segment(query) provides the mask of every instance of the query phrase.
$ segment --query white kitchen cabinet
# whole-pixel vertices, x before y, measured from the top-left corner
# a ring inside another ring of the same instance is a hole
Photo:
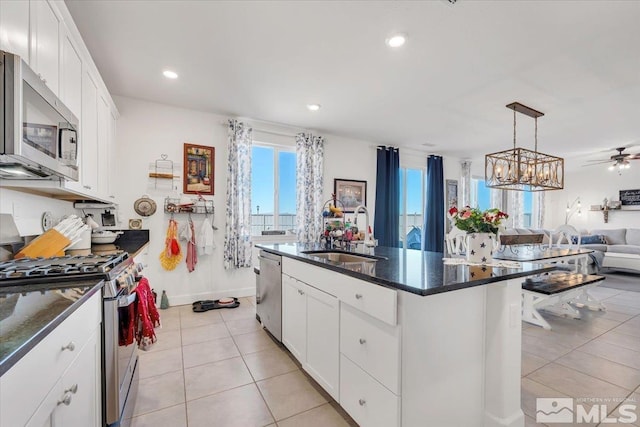
[[[396,395],[400,393],[400,333],[401,329],[398,325],[392,326],[351,307],[343,302],[340,312],[340,351],[352,361]]]
[[[305,293],[307,286],[293,278],[283,273],[282,278],[282,293],[283,297],[282,312],[282,331],[283,343],[300,363],[304,365],[306,358],[306,342],[307,334],[306,305],[307,301]]]
[[[339,400],[339,301],[333,296],[307,285],[307,355],[305,369],[334,399]]]
[[[63,29],[62,33],[61,52],[61,61],[60,98],[63,102],[81,122],[82,102],[82,62],[81,57],[77,48],[69,33]]]
[[[19,55],[26,63],[29,63],[29,43],[30,33],[29,29],[30,17],[30,5],[28,0],[2,0],[0,3],[0,49],[12,53]]]
[[[337,298],[283,273],[283,343],[302,365],[303,369],[312,377],[333,397],[338,401],[339,391],[339,303]]]
[[[61,20],[54,6],[48,0],[30,1],[30,12],[31,16],[30,25],[31,34],[30,55],[30,66],[56,95],[59,95],[59,58],[60,32]]]
[[[82,148],[81,179],[84,190],[89,193],[98,191],[98,176],[99,172],[98,161],[98,91],[96,81],[87,70],[84,70],[82,77],[82,113],[81,134],[82,138],[80,142]]]
[[[110,161],[109,156],[111,144],[110,136],[111,130],[111,116],[108,104],[102,95],[99,95],[97,99],[98,135],[98,192],[103,198],[107,197],[109,190],[109,182],[112,177],[110,170]]]
[[[61,398],[70,397],[69,405],[64,404],[60,405],[56,416],[60,421],[59,426],[99,426],[102,418],[101,408],[102,400],[100,391],[101,387],[101,351],[100,328],[97,328],[76,359],[62,377],[61,382],[63,394]]]
[[[82,426],[100,426],[101,422],[100,366],[100,329],[97,328],[62,377],[53,387],[26,425],[28,427]]]
[[[100,349],[101,293],[97,292],[45,337],[13,366],[0,377],[0,426],[45,426],[52,422],[57,422],[56,426],[97,426],[97,416],[101,413],[97,406],[101,401],[101,382],[99,378],[101,374]],[[66,390],[74,384],[78,384],[77,391],[72,398],[77,402],[73,415],[64,415],[66,411],[57,411],[59,401],[63,399]],[[80,417],[87,422],[75,423],[62,423],[58,421],[65,416],[69,418]]]
[[[341,354],[340,397],[340,404],[358,424],[364,427],[395,427],[400,425],[400,398],[391,392],[358,366]],[[427,425],[421,423],[415,425]]]

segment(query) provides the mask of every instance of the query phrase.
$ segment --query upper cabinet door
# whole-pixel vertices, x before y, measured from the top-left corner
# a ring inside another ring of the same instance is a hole
[[[59,69],[60,19],[48,1],[41,0],[31,2],[32,9],[31,42],[31,66],[53,92],[59,96]]]
[[[82,113],[81,134],[82,138],[80,143],[82,148],[82,182],[84,190],[90,192],[98,192],[98,93],[97,86],[93,78],[88,71],[84,71],[82,81]]]
[[[29,1],[25,0],[2,0],[0,3],[0,49],[19,55],[25,62],[29,63]]]
[[[81,113],[82,105],[82,61],[77,49],[67,33],[63,32],[61,59],[60,97],[63,102],[82,123]]]

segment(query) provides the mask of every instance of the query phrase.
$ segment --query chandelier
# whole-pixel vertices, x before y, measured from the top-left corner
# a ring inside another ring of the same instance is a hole
[[[509,190],[526,191],[542,191],[564,189],[564,159],[562,158],[538,152],[537,131],[537,119],[545,114],[519,103],[515,102],[505,106],[513,111],[513,149],[493,153],[485,155],[485,187]],[[516,112],[532,117],[535,121],[535,146],[533,151],[516,147]]]

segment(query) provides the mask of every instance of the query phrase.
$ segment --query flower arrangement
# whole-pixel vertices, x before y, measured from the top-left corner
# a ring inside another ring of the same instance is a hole
[[[466,206],[459,211],[456,207],[450,208],[448,212],[450,217],[454,223],[456,227],[469,233],[488,233],[497,234],[502,220],[509,218],[508,214],[505,213],[496,208],[490,209],[484,211]]]

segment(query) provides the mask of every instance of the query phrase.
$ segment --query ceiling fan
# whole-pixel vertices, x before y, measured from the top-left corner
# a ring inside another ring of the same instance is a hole
[[[600,164],[610,163],[609,169],[610,171],[617,170],[619,174],[625,169],[630,168],[630,164],[629,160],[640,160],[640,153],[636,154],[624,153],[627,147],[620,147],[615,149],[617,152],[617,154],[611,155],[609,159],[603,160],[591,160],[587,162],[591,162],[585,166]]]

